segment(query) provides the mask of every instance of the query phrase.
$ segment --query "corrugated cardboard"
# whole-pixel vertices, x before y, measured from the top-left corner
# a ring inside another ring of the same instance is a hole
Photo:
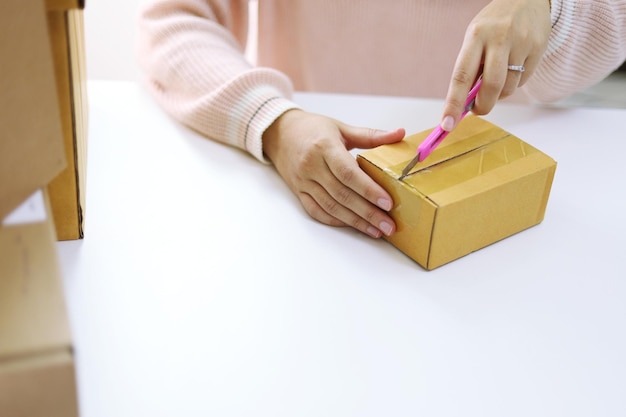
[[[1,0],[0,5],[0,220],[34,192],[44,186],[66,166],[63,146],[63,134],[60,120],[53,62],[47,30],[46,10],[43,1]]]
[[[83,9],[85,4],[85,0],[45,0],[46,7],[48,11],[56,10],[60,10],[79,9]]]
[[[0,326],[0,416],[57,417],[72,417],[78,415],[75,373],[70,331],[64,301],[56,251],[54,228],[43,198],[28,203],[42,206],[43,217],[32,222],[8,225],[0,223]]]
[[[387,240],[426,269],[431,270],[537,224],[543,220],[556,165],[553,159],[511,134],[479,117],[469,114],[428,158],[417,165],[409,176],[399,181],[402,168],[414,157],[416,148],[431,130],[406,137],[401,143],[383,146],[361,153],[357,157],[360,167],[390,193],[396,206],[389,212],[397,225],[397,232]]]
[[[65,240],[82,238],[84,234],[85,190],[87,139],[87,123],[88,115],[86,89],[85,51],[83,29],[83,1],[75,0],[46,0],[48,11],[47,16],[59,105],[67,163],[67,168],[57,177],[48,186],[58,240]]]

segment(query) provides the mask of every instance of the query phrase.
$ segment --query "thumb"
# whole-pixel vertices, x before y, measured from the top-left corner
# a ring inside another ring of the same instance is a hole
[[[355,148],[368,149],[376,147],[380,145],[394,143],[401,141],[405,136],[405,129],[401,128],[393,130],[387,131],[370,128],[357,127],[343,124],[340,124],[339,128],[345,143],[347,150]]]

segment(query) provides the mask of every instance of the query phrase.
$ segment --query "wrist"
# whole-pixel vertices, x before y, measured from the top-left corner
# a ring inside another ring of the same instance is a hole
[[[263,151],[270,161],[275,162],[274,159],[280,147],[280,141],[286,128],[289,124],[291,120],[303,111],[297,108],[293,108],[286,111],[276,118],[262,134],[262,145]]]

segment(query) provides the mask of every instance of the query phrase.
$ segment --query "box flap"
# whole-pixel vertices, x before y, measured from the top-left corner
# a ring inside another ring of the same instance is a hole
[[[63,139],[53,65],[47,28],[45,9],[42,3],[36,1],[2,0],[0,4],[0,60],[2,68],[2,77],[0,77],[0,153],[0,220],[13,209],[34,192],[48,183],[66,166],[63,145]]]
[[[424,170],[450,159],[455,158],[510,135],[509,133],[479,117],[472,115],[468,115],[459,124],[431,154],[427,159],[417,164],[407,178],[417,171]],[[362,156],[370,160],[376,165],[384,168],[394,174],[396,178],[400,177],[402,170],[414,155],[421,142],[431,133],[433,128],[425,131],[408,136],[400,143],[385,145],[363,153]]]
[[[0,362],[18,357],[71,346],[71,338],[60,277],[60,270],[57,259],[54,230],[48,207],[46,209],[47,216],[43,221],[39,220],[32,223],[18,223],[11,225],[0,225],[0,318]]]
[[[414,187],[427,195],[431,195],[455,185],[461,184],[465,182],[484,175],[489,172],[497,169],[538,152],[537,149],[523,142],[514,136],[509,135],[504,137],[442,161],[417,170],[404,179],[404,182]]]
[[[55,10],[83,9],[84,9],[85,5],[85,0],[45,0],[46,9],[50,11]]]

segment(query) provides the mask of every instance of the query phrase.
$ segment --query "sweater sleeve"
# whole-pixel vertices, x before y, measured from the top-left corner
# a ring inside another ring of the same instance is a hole
[[[552,31],[545,54],[533,75],[524,88],[531,97],[541,102],[553,102],[566,98],[574,93],[585,89],[599,82],[620,66],[626,59],[626,0],[552,0],[551,13]]]
[[[261,161],[266,162],[262,148],[262,134],[282,113],[297,106],[289,99],[293,89],[290,81],[284,74],[269,68],[255,68],[245,59],[243,51],[247,27],[247,0],[234,1],[218,0],[151,0],[140,8],[137,41],[138,62],[146,78],[147,87],[165,111],[184,124],[212,139],[246,150]]]

